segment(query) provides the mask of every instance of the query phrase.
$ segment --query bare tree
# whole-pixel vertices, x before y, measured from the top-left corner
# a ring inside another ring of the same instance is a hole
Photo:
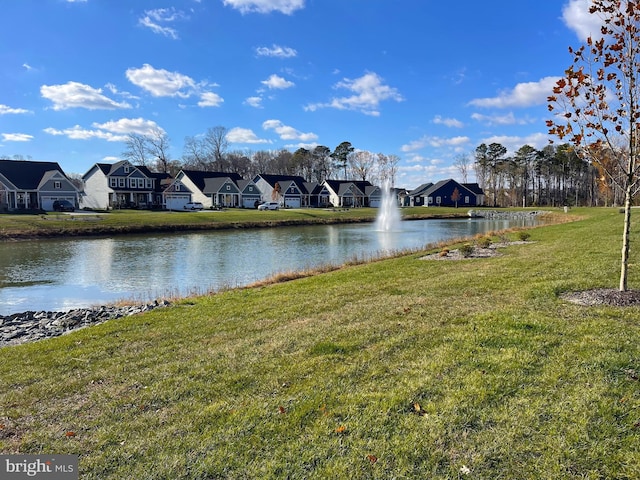
[[[376,155],[368,151],[361,150],[356,152],[350,153],[347,157],[350,169],[354,177],[357,177],[363,181],[366,181],[375,165]]]
[[[204,146],[208,154],[212,157],[213,167],[214,170],[225,171],[223,170],[224,164],[224,158],[228,145],[227,135],[229,130],[223,126],[216,126],[208,129],[203,140]]]
[[[460,173],[462,183],[468,183],[468,175],[470,170],[472,166],[472,161],[470,157],[466,154],[461,154],[456,157],[454,161],[454,165]]]
[[[155,129],[147,136],[147,149],[149,156],[155,159],[155,167],[156,171],[164,173],[169,173],[169,168],[171,160],[169,152],[170,148],[170,141],[168,135],[162,129]]]
[[[640,71],[640,0],[592,0],[589,13],[602,19],[601,38],[589,37],[579,49],[568,48],[574,62],[558,82],[549,98],[549,110],[559,114],[552,120],[548,120],[549,133],[562,139],[566,136],[584,158],[599,165],[603,173],[624,192],[624,219],[619,291],[628,290],[628,266],[631,205],[640,181],[638,156],[640,144],[640,85],[637,78]]]
[[[125,142],[126,147],[122,155],[123,158],[136,165],[146,166],[149,160],[148,136],[136,133],[129,133]]]
[[[183,163],[186,168],[197,170],[206,170],[207,164],[207,155],[202,140],[192,136],[186,136],[183,149]]]

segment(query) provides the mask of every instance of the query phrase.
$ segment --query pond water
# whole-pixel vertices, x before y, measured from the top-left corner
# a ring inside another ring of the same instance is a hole
[[[377,231],[374,224],[322,225],[155,235],[121,236],[106,238],[41,240],[4,243],[0,249],[0,316],[31,310],[61,311],[98,305],[120,300],[143,302],[169,296],[186,296],[229,287],[243,286],[282,272],[296,271],[323,265],[339,265],[354,259],[370,259],[394,251],[419,248],[438,241],[531,224],[535,219],[490,220],[485,219],[402,221],[397,231]]]

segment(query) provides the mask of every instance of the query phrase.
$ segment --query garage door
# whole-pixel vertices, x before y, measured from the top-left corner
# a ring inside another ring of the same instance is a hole
[[[243,196],[243,207],[246,208],[255,208],[255,202],[261,203],[259,197],[251,197]]]
[[[184,210],[184,206],[190,201],[190,195],[173,195],[166,198],[166,208],[169,210]]]
[[[285,201],[285,206],[291,208],[300,208],[300,198],[286,198]]]
[[[56,200],[65,200],[69,201],[73,205],[75,205],[75,198],[72,196],[67,197],[61,196],[53,196],[49,197],[44,195],[41,199],[41,208],[46,211],[53,211],[53,202]]]

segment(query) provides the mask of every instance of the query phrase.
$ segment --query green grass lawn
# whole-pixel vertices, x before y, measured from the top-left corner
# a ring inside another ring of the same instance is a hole
[[[557,295],[568,290],[617,286],[623,216],[615,209],[574,209],[584,220],[530,229],[530,244],[508,246],[498,258],[427,262],[417,253],[345,268],[297,280],[178,301],[174,306],[88,328],[50,340],[0,349],[0,452],[5,453],[79,454],[81,479],[460,479],[639,479],[640,467],[640,308],[584,307],[563,302]],[[630,286],[639,289],[637,221],[633,221]]]
[[[139,233],[151,231],[175,231],[179,232],[184,230],[274,226],[280,224],[332,223],[339,222],[373,221],[378,213],[378,208],[359,208],[355,209],[284,209],[277,211],[260,211],[248,209],[229,209],[221,211],[205,210],[198,212],[184,212],[129,210],[117,210],[101,213],[82,212],[64,213],[51,212],[40,214],[0,214],[0,240],[24,237],[116,234],[121,233]],[[411,207],[402,209],[403,217],[410,218],[466,216],[468,209]]]

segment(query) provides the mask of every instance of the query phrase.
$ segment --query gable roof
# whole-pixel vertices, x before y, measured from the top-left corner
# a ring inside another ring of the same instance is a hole
[[[0,175],[4,176],[15,188],[22,190],[37,190],[43,177],[49,172],[54,171],[58,171],[68,180],[62,169],[57,162],[26,161],[12,160],[0,160]]]
[[[254,183],[258,177],[264,180],[273,187],[276,183],[280,183],[282,187],[284,182],[294,182],[300,191],[305,191],[304,186],[306,181],[302,176],[287,175],[265,174],[258,174],[254,179]]]
[[[414,196],[419,195],[427,190],[434,185],[432,182],[428,182],[420,185],[408,193],[410,196]]]
[[[194,170],[186,170],[184,169],[180,171],[186,176],[197,186],[200,191],[204,191],[206,184],[206,179],[219,178],[229,178],[233,181],[237,183],[237,181],[243,179],[239,174],[230,172],[217,172]]]

